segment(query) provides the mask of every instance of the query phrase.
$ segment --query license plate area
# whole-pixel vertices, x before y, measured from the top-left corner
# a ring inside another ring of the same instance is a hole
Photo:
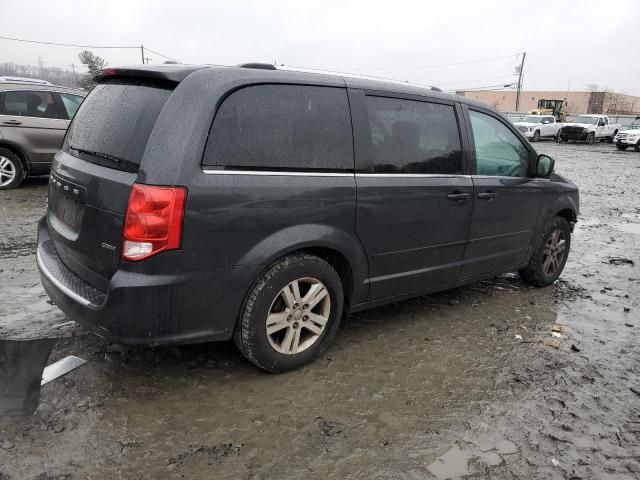
[[[55,223],[62,226],[71,231],[66,233],[75,233],[79,232],[82,222],[82,218],[86,201],[86,188],[52,174],[50,177],[49,188],[49,215],[55,219]]]

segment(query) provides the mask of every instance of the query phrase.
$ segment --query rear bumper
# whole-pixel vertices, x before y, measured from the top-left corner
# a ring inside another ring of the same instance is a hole
[[[46,219],[42,218],[38,226],[38,243],[37,258],[44,289],[55,303],[66,315],[92,332],[112,342],[128,345],[155,345],[224,340],[231,338],[244,297],[251,283],[253,269],[240,267],[190,271],[173,274],[154,274],[140,273],[140,264],[133,265],[124,263],[112,278],[106,291],[102,291],[89,284],[67,268],[58,255],[49,234]]]

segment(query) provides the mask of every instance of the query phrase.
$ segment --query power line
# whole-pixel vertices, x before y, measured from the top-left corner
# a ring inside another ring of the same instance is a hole
[[[48,45],[68,47],[84,48],[101,49],[137,49],[143,46],[133,46],[97,45],[91,45],[73,44],[53,42],[32,40],[28,39],[23,39],[12,37],[0,36],[0,39],[20,42],[27,43]],[[143,48],[149,51],[166,59],[177,62],[177,60],[171,58],[158,52],[152,50],[146,47]]]
[[[508,58],[512,58],[521,55],[520,53],[509,55],[480,59],[464,61],[452,63],[445,64],[429,65],[421,66],[399,67],[369,68],[353,68],[353,70],[368,70],[377,71],[400,70],[409,70],[424,69],[428,69],[452,66],[486,62],[491,61]]]
[[[140,48],[137,46],[104,46],[90,45],[70,44],[53,42],[39,41],[34,40],[22,39],[12,37],[0,36],[0,39],[8,40],[26,43],[30,43],[39,44],[60,46],[69,47],[87,48],[100,49],[125,49]]]
[[[509,83],[511,84],[501,84],[478,87],[463,88],[452,90],[447,90],[447,92],[452,92],[461,91],[468,92],[466,91],[488,90],[486,89],[497,90],[502,90],[508,88],[510,88],[517,84],[513,83]]]
[[[514,76],[518,74],[507,74],[509,75],[505,75],[494,77],[485,78],[472,80],[459,81],[443,83],[438,82],[434,82],[434,85],[440,86],[465,83],[470,83],[481,82],[506,78]]]
[[[144,49],[148,51],[166,59],[172,61],[180,63],[176,60],[153,50],[149,49],[148,47],[144,47]]]

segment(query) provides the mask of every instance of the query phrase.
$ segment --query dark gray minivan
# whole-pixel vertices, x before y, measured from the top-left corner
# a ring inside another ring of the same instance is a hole
[[[255,64],[241,67],[173,66],[105,69],[75,117],[52,167],[47,215],[39,223],[37,259],[46,292],[68,316],[104,338],[121,344],[150,345],[234,339],[243,354],[261,368],[276,373],[296,368],[316,358],[334,336],[343,314],[464,284],[509,271],[519,271],[525,282],[543,287],[557,280],[567,260],[572,229],[578,215],[578,189],[553,171],[554,161],[536,151],[502,115],[488,106],[426,88],[359,78],[282,70]]]

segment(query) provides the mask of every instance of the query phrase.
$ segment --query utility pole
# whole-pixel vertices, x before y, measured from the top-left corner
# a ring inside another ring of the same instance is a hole
[[[142,44],[141,43],[140,50],[141,48],[141,53],[142,63],[145,64],[145,59],[144,48]]]
[[[145,57],[146,63],[147,64],[149,64],[149,60],[153,59],[149,57]]]
[[[75,66],[76,68],[75,64],[71,63],[73,64],[67,65],[70,66],[72,69],[73,74],[77,73],[75,71]]]
[[[522,56],[522,60],[519,69],[519,77],[517,87],[517,92],[515,109],[517,113],[519,110],[520,104],[520,100],[522,85],[523,71],[526,54],[526,52],[523,52]]]
[[[42,74],[44,66],[43,56],[41,55],[39,55],[38,58],[38,65],[40,73],[41,74]]]

